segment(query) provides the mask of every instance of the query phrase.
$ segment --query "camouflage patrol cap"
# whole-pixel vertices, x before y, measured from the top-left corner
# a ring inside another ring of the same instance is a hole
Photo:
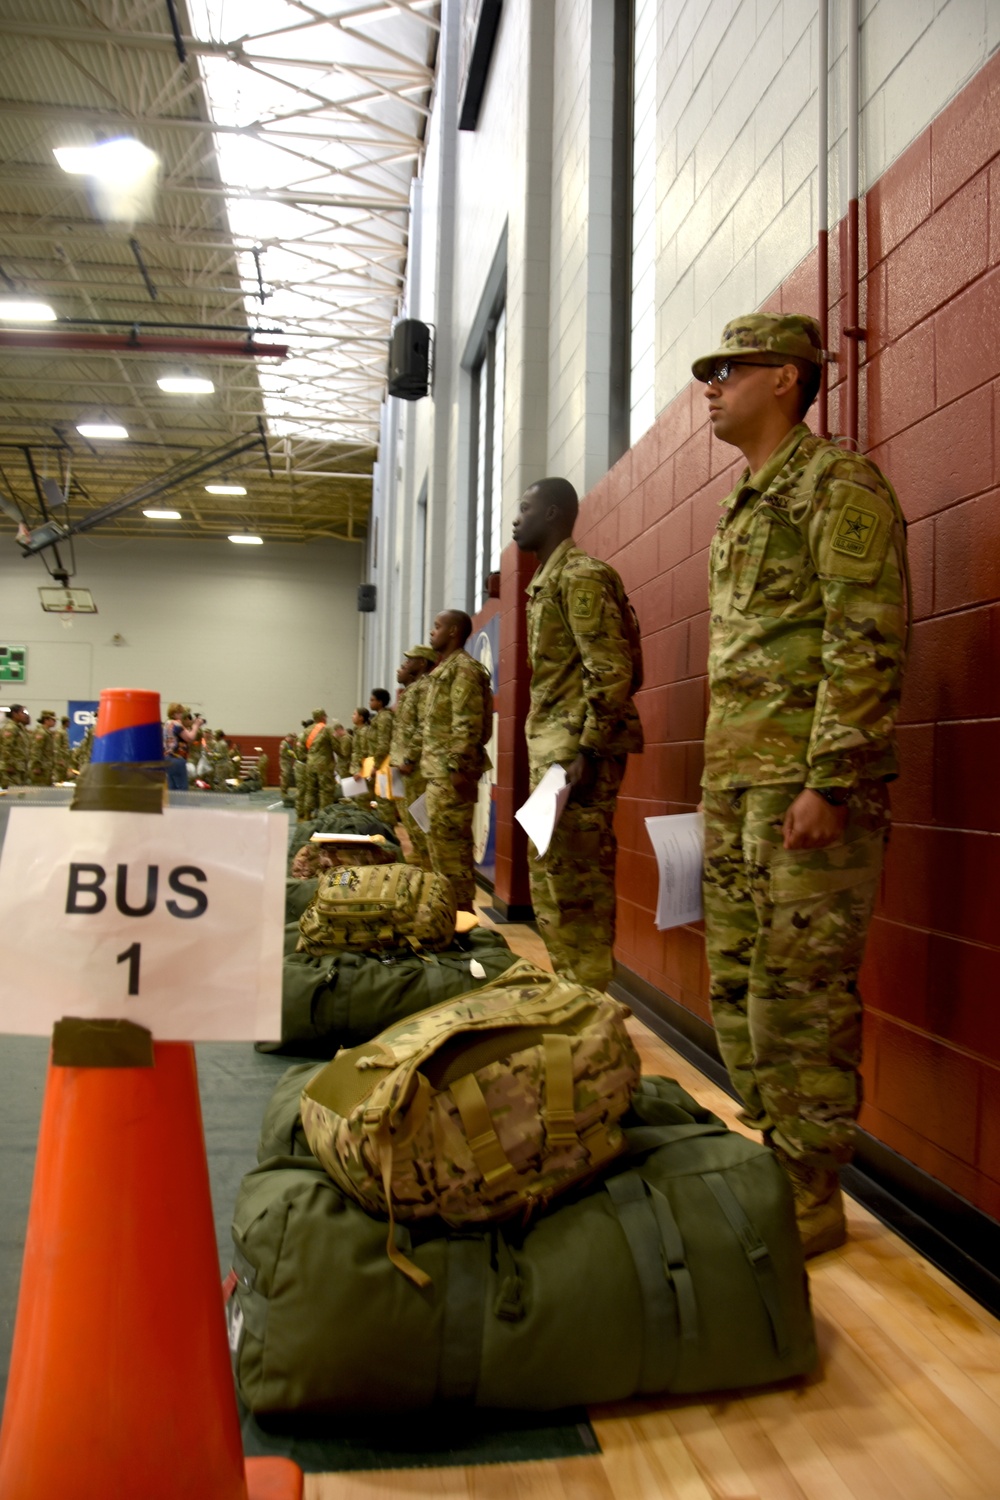
[[[413,658],[426,660],[432,664],[436,664],[438,658],[438,654],[430,645],[422,644],[417,644],[406,650],[404,654],[406,658]]]
[[[782,315],[761,313],[744,315],[729,322],[724,328],[720,348],[693,361],[692,372],[697,380],[707,383],[716,364],[728,359],[737,360],[752,356],[755,362],[763,355],[763,362],[779,365],[795,358],[820,366],[824,360],[819,323],[809,315],[801,314]]]
[[[323,708],[315,708],[311,711],[313,720],[317,721],[322,718],[326,718],[328,712]]]
[[[45,709],[40,712],[39,717],[40,720],[47,718],[55,720],[57,716],[54,710]]]

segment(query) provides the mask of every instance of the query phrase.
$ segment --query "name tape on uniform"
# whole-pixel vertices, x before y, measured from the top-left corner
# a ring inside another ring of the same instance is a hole
[[[73,811],[66,808],[12,808],[0,863],[0,923],[5,934],[5,982],[0,991],[0,1032],[47,1035],[60,1017],[126,1018],[146,1027],[160,1040],[266,1040],[280,1036],[282,951],[287,821],[268,813],[168,809],[161,815]]]

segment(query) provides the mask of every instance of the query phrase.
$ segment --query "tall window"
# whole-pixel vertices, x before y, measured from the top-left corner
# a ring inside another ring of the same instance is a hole
[[[474,613],[481,608],[488,595],[488,577],[500,569],[504,397],[505,308],[501,309],[487,325],[481,358],[472,370],[472,445],[471,484],[473,524],[470,528],[472,541],[470,611]]]

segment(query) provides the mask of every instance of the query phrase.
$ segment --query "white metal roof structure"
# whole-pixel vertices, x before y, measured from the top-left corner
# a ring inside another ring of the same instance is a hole
[[[39,522],[50,479],[69,494],[69,518],[78,522],[143,486],[154,492],[144,503],[181,510],[181,522],[150,521],[137,504],[99,522],[119,535],[213,536],[245,527],[274,540],[363,536],[387,370],[388,338],[403,286],[411,180],[419,167],[435,69],[440,6],[430,0],[89,0],[0,0],[0,494],[13,503],[0,525],[11,533],[20,509],[30,529]],[[157,159],[130,191],[122,168],[113,173],[111,198],[92,177],[66,174],[53,153],[60,147],[91,147],[123,137],[136,138]],[[57,318],[43,325],[7,318],[5,304],[22,297],[49,303]],[[212,394],[170,395],[156,381],[181,374],[211,380]],[[77,426],[89,422],[121,424],[129,438],[115,442],[80,435]],[[208,495],[204,485],[229,483],[247,495]],[[181,478],[156,498],[161,476],[175,469]]]

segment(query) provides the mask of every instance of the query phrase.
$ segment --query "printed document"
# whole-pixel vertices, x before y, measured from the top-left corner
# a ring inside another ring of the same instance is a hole
[[[417,825],[425,834],[429,831],[430,823],[426,800],[426,793],[422,793],[409,807],[409,811]]]
[[[340,785],[344,796],[348,798],[367,794],[369,789],[365,780],[359,777],[340,778]]]
[[[659,873],[659,890],[655,921],[656,929],[663,930],[701,919],[703,915],[702,900],[702,877],[704,857],[704,816],[696,813],[646,818],[645,822],[657,861]]]
[[[571,788],[567,785],[565,769],[561,764],[556,764],[550,767],[522,807],[515,812],[515,817],[536,846],[537,858],[541,858],[547,851],[553,834],[568,800]]]

